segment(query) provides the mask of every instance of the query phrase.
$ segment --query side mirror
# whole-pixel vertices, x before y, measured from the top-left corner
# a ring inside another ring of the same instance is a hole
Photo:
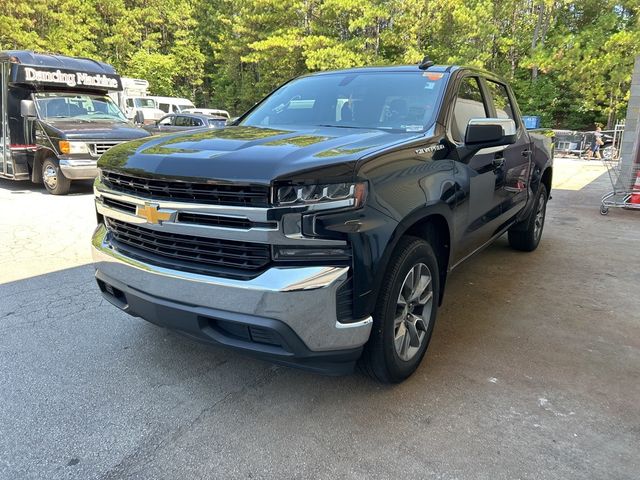
[[[479,118],[477,119],[471,119],[468,124],[465,137],[465,144],[470,147],[483,148],[509,145],[515,143],[516,139],[516,124],[512,119],[492,118]]]
[[[136,110],[134,117],[134,123],[140,125],[144,124],[145,119],[144,118],[144,113],[140,110]]]
[[[35,104],[33,100],[23,99],[20,104],[21,114],[23,118],[30,120],[37,118]]]

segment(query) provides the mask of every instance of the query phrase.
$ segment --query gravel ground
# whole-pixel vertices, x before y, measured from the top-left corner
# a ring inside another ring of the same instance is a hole
[[[0,479],[161,479],[264,478],[579,479],[638,479],[640,470],[640,268],[640,212],[613,210],[606,218],[598,214],[599,195],[607,189],[608,179],[583,162],[558,161],[557,184],[570,189],[554,191],[543,241],[536,253],[524,254],[510,250],[504,238],[452,273],[429,351],[418,373],[399,387],[380,386],[357,374],[338,378],[324,377],[282,367],[199,344],[126,315],[102,300],[94,281],[88,242],[95,223],[90,184],[78,184],[69,197],[54,197],[29,184],[0,181]]]

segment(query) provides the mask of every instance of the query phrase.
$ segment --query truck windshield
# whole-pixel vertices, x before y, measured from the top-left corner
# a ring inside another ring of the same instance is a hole
[[[134,99],[134,104],[136,108],[150,108],[154,109],[157,108],[154,100],[150,98],[139,97]]]
[[[42,120],[67,119],[72,119],[82,121],[100,121],[127,122],[127,120],[120,110],[111,99],[107,96],[88,94],[66,93],[41,93],[35,93],[35,101],[39,115]]]
[[[299,78],[279,88],[241,121],[242,126],[330,126],[347,128],[382,129],[397,132],[421,132],[427,129],[434,123],[437,108],[446,83],[446,73],[421,72],[416,68],[416,72],[356,72],[324,74]]]

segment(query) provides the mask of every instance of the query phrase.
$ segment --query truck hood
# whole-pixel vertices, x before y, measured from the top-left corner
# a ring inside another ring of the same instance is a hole
[[[129,122],[125,123],[89,121],[73,121],[66,119],[54,121],[41,122],[41,124],[49,136],[55,137],[60,139],[75,140],[130,140],[137,139],[149,136],[149,133],[142,129],[135,126]]]
[[[99,164],[101,168],[150,177],[205,179],[214,181],[268,184],[275,180],[323,181],[329,178],[353,178],[356,160],[376,151],[416,137],[417,133],[392,133],[375,129],[364,129],[329,127],[312,127],[305,129],[281,129],[239,126],[230,126],[222,129],[198,130],[127,143],[113,148],[101,157]]]

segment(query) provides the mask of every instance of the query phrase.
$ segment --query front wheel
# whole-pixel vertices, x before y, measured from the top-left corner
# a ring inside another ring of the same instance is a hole
[[[391,259],[380,290],[380,294],[373,316],[374,322],[370,339],[365,348],[360,363],[362,370],[374,379],[386,383],[398,383],[410,376],[417,368],[425,354],[432,334],[437,312],[439,293],[439,278],[438,263],[433,250],[429,243],[417,237],[404,237],[400,241]]]
[[[508,232],[508,240],[511,247],[517,250],[530,252],[537,248],[541,239],[546,215],[546,209],[548,197],[546,186],[543,183],[540,187],[536,201],[529,217],[512,227]]]
[[[48,158],[44,160],[42,167],[42,178],[46,189],[50,194],[57,195],[64,195],[69,193],[71,181],[65,177],[60,168],[56,159]]]

